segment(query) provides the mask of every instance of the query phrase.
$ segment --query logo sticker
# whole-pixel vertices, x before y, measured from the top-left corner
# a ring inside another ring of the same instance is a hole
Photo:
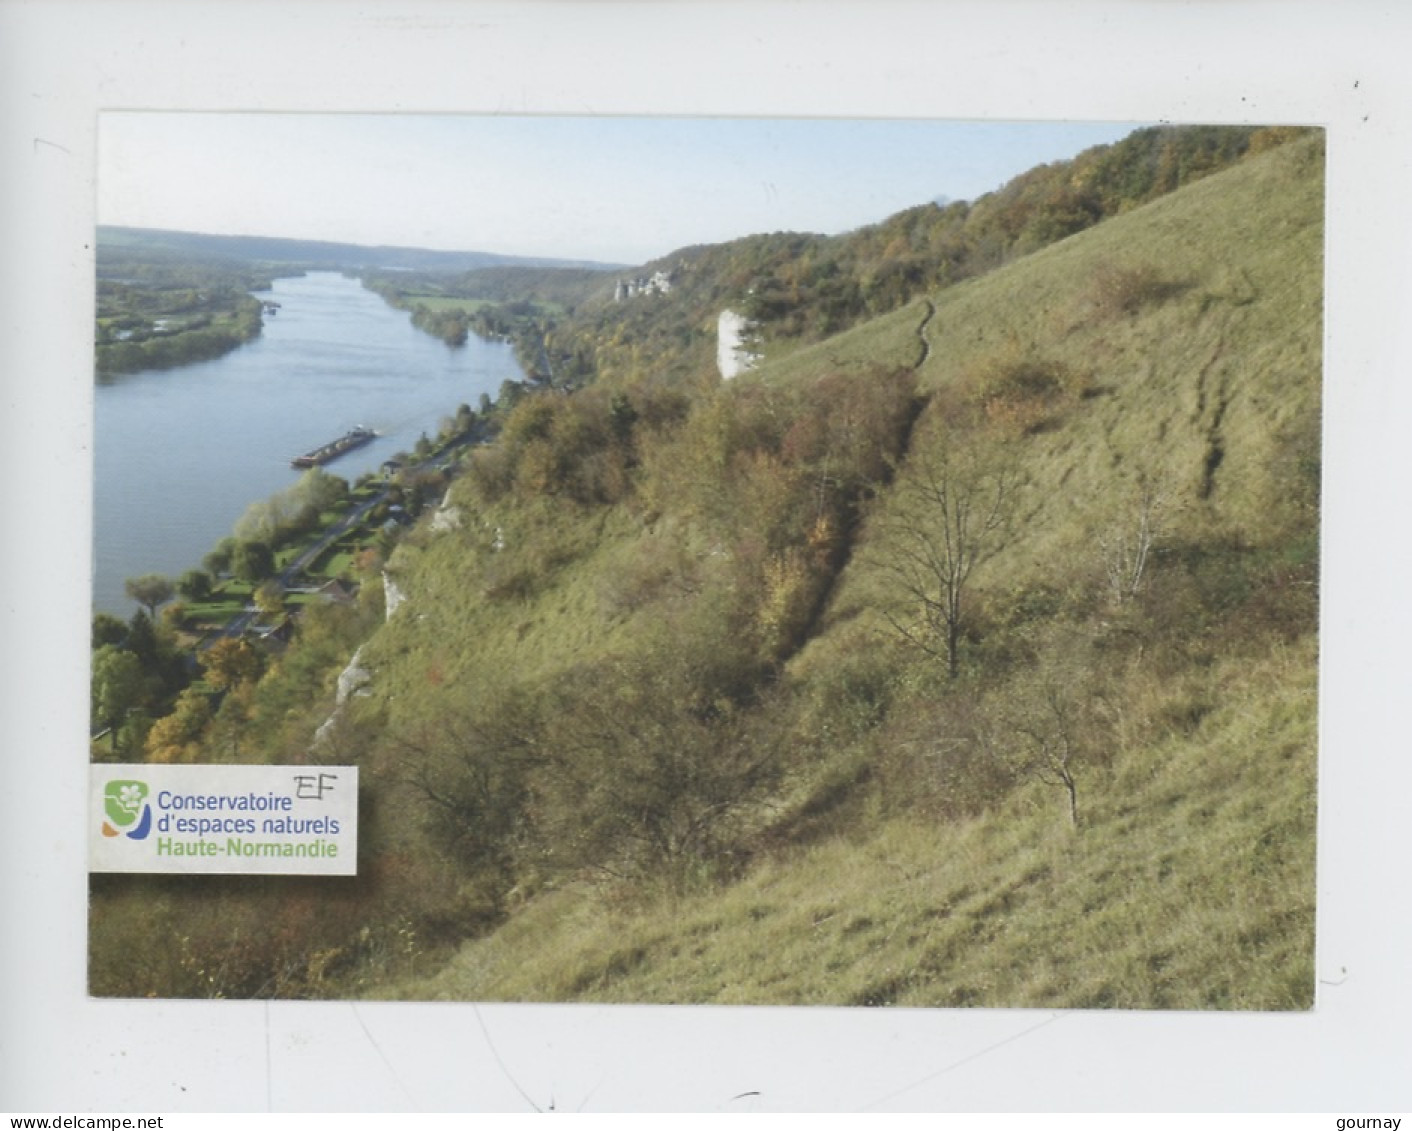
[[[104,811],[107,818],[102,824],[102,834],[107,837],[116,837],[125,833],[130,839],[139,840],[147,838],[152,826],[151,808],[147,801],[148,789],[145,783],[135,780],[115,780],[108,783],[104,792]]]
[[[357,875],[358,768],[353,766],[305,765],[106,763],[89,767],[89,871],[97,872],[294,875]]]

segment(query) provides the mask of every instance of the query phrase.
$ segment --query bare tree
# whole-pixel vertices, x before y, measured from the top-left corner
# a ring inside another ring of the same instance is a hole
[[[1110,704],[1100,673],[1093,668],[1092,646],[1074,626],[1059,626],[1047,638],[1036,641],[1037,651],[1029,670],[1010,680],[994,705],[993,749],[1009,773],[1064,790],[1070,823],[1076,830],[1081,825],[1079,786],[1085,771],[1102,763],[1114,740]]]
[[[882,525],[879,564],[902,600],[884,612],[894,630],[929,655],[945,659],[949,677],[958,675],[960,645],[968,620],[967,592],[976,570],[999,554],[1011,540],[1017,509],[1025,482],[1006,446],[997,444],[964,446],[945,436],[907,460]]]
[[[1012,722],[1016,750],[1015,767],[1021,774],[1033,777],[1048,785],[1065,788],[1070,820],[1074,829],[1079,826],[1076,773],[1082,756],[1081,729],[1082,704],[1074,694],[1065,694],[1054,682],[1044,682],[1036,696]]]
[[[1171,502],[1171,494],[1149,474],[1139,474],[1134,507],[1130,512],[1097,536],[1108,591],[1116,604],[1122,604],[1136,595],[1140,590],[1153,547],[1161,532],[1163,520]]]

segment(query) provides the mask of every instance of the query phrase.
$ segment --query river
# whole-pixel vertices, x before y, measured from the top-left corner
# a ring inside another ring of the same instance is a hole
[[[120,376],[95,387],[94,573],[93,608],[127,618],[138,608],[124,593],[124,580],[148,572],[176,577],[192,567],[232,528],[249,504],[288,486],[300,473],[289,466],[291,458],[361,425],[377,430],[379,439],[328,464],[328,470],[350,481],[437,430],[462,402],[476,407],[482,392],[494,397],[505,379],[524,379],[510,345],[472,338],[456,349],[412,327],[409,313],[395,310],[356,281],[336,273],[312,273],[304,277],[275,280],[272,291],[258,294],[281,304],[276,315],[265,315],[263,335],[222,358],[172,369]]]

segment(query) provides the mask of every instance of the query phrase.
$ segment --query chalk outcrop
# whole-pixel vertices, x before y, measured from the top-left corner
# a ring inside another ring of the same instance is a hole
[[[674,270],[657,270],[651,275],[619,280],[615,285],[614,300],[618,302],[650,294],[667,294],[671,292],[675,274]]]
[[[729,309],[721,311],[718,321],[718,337],[717,360],[718,369],[723,379],[730,379],[753,368],[760,361],[758,356],[747,347],[748,336],[753,328],[749,318]]]
[[[354,696],[365,696],[370,694],[369,687],[373,678],[373,672],[361,664],[362,649],[361,645],[353,655],[348,664],[338,677],[334,710],[326,720],[317,728],[313,737],[312,746],[318,747],[328,742],[344,711],[347,701]]]
[[[336,707],[342,706],[350,696],[359,694],[368,695],[367,686],[372,681],[373,673],[361,664],[362,648],[360,645],[339,677],[336,686]]]
[[[406,600],[406,594],[397,584],[387,570],[382,570],[382,579],[384,588],[385,610],[385,619],[390,619],[395,612]]]
[[[448,503],[444,503],[433,515],[430,521],[430,530],[435,533],[442,533],[462,528],[463,514],[459,507]]]

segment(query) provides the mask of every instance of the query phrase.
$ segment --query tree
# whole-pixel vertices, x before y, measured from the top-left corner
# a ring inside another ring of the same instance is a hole
[[[176,646],[169,628],[155,624],[144,609],[138,609],[129,621],[123,647],[135,656],[144,673],[152,696],[179,691],[189,681],[180,651]]]
[[[232,568],[232,560],[238,545],[237,540],[232,536],[228,536],[220,541],[215,548],[206,554],[202,560],[202,565],[214,578],[226,573]]]
[[[901,600],[884,614],[898,634],[930,656],[945,658],[949,678],[958,676],[960,647],[969,616],[968,591],[976,570],[999,554],[1011,540],[1017,506],[1025,484],[1007,447],[994,439],[965,443],[945,434],[936,442],[913,449],[919,453],[907,462],[883,521],[878,563]]]
[[[143,610],[136,611],[128,623],[124,647],[136,657],[144,669],[156,670],[162,660],[160,644],[156,629],[150,616]]]
[[[273,575],[275,568],[274,554],[268,543],[260,541],[245,541],[238,544],[232,559],[232,567],[236,577],[245,582],[258,582]]]
[[[438,436],[440,441],[444,443],[454,440],[469,433],[476,423],[475,413],[468,404],[463,403],[458,406],[455,416],[444,418],[441,424]]]
[[[319,466],[306,471],[288,492],[300,506],[311,506],[321,513],[345,502],[349,493],[349,483],[341,477],[333,475]]]
[[[502,686],[471,703],[436,705],[423,715],[414,730],[393,737],[403,754],[404,782],[424,800],[426,825],[441,850],[456,860],[495,906],[515,883],[518,857],[532,839],[533,775],[547,760],[543,740],[542,704],[522,687]]]
[[[1103,689],[1083,657],[1084,646],[1074,634],[1048,641],[1040,650],[1040,659],[1028,673],[1009,684],[999,712],[1000,731],[998,739],[1011,772],[1064,790],[1070,824],[1076,830],[1080,825],[1078,780],[1085,767],[1094,764],[1108,744],[1102,719]]]
[[[1097,534],[1096,540],[1101,553],[1105,581],[1112,601],[1119,606],[1139,593],[1154,544],[1163,531],[1163,522],[1170,504],[1170,494],[1151,474],[1139,473],[1130,513]]]
[[[347,498],[349,486],[345,480],[316,467],[308,470],[293,484],[265,499],[250,504],[235,526],[236,538],[243,542],[263,542],[273,546],[281,544],[293,535],[316,526],[321,513],[337,505]]]
[[[243,640],[225,638],[218,641],[202,654],[202,663],[206,682],[218,691],[227,691],[244,682],[252,682],[261,674],[261,658],[258,652]]]
[[[188,610],[185,602],[179,600],[168,604],[162,609],[161,622],[164,630],[174,633],[180,631],[186,624]]]
[[[179,594],[187,601],[198,602],[206,600],[212,594],[212,576],[203,570],[192,569],[187,571],[178,579],[176,587]]]
[[[117,731],[125,719],[129,710],[139,705],[145,692],[145,677],[141,664],[135,655],[113,644],[104,644],[93,653],[91,688],[91,721],[94,726],[109,728],[113,752],[117,751]]]
[[[251,502],[235,525],[235,534],[239,544],[232,558],[232,568],[239,577],[240,547],[256,543],[271,545],[277,543],[281,528],[282,511],[278,501],[279,495],[270,499]]]
[[[212,717],[209,696],[189,688],[179,695],[170,714],[156,721],[148,732],[145,744],[148,761],[162,763],[188,763],[196,760],[199,741]]]
[[[524,383],[507,379],[501,383],[495,402],[496,409],[503,413],[507,413],[512,410],[527,391]]]
[[[256,605],[264,616],[270,618],[277,618],[284,610],[284,591],[282,586],[276,581],[272,579],[264,582],[257,588],[253,596]]]
[[[92,619],[91,647],[95,649],[106,644],[120,645],[124,643],[128,630],[126,624],[118,618],[108,613],[97,612]]]
[[[171,580],[160,574],[148,574],[125,580],[125,592],[128,597],[146,608],[150,617],[155,617],[157,607],[169,600],[175,595],[176,589]]]
[[[711,656],[672,654],[654,649],[649,654],[568,674],[552,695],[547,746],[554,763],[543,781],[542,821],[552,828],[551,843],[565,845],[575,864],[620,877],[656,875],[675,883],[729,865],[749,825],[749,814],[780,778],[785,748],[768,705],[747,712],[719,693],[725,684],[711,668]]]

